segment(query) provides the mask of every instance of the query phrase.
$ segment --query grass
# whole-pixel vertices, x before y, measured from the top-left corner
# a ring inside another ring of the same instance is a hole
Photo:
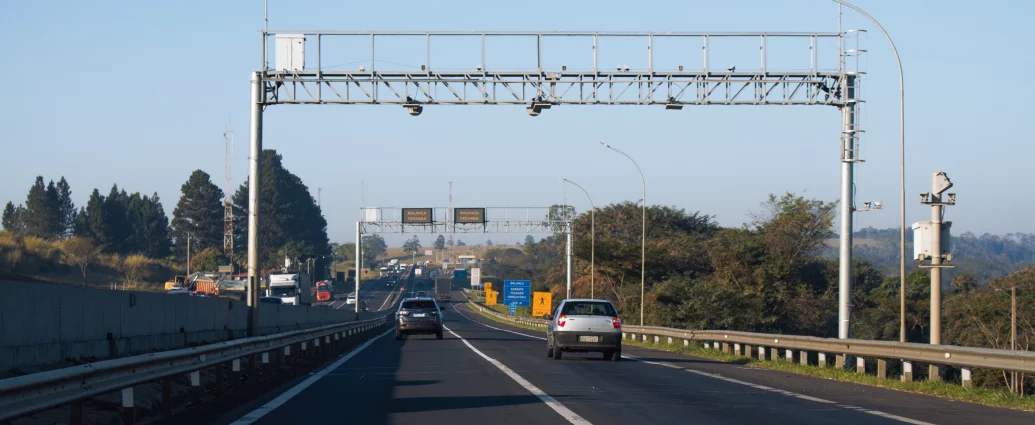
[[[1035,413],[1035,397],[1018,395],[1002,390],[978,388],[965,388],[957,383],[938,381],[914,381],[906,382],[896,379],[881,379],[874,375],[860,374],[852,370],[845,370],[829,367],[803,366],[799,364],[782,361],[761,360],[705,348],[699,344],[683,346],[681,342],[669,344],[663,339],[659,344],[647,343],[625,339],[623,345],[673,352],[723,362],[820,378],[928,395],[989,406],[1016,409]],[[521,328],[542,332],[543,328],[537,328],[500,319],[486,312],[478,312],[484,316],[492,320]]]

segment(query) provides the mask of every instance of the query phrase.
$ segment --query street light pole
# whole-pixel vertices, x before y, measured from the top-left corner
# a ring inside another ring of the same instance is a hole
[[[627,158],[633,163],[640,175],[642,187],[642,207],[641,214],[642,220],[641,243],[641,286],[640,309],[640,326],[644,326],[645,286],[645,246],[646,224],[646,207],[645,180],[642,171],[636,162],[627,154],[601,141],[601,145],[616,152],[621,154]]]
[[[565,178],[561,177],[562,180],[573,185],[582,191],[587,197],[591,205],[591,291],[590,298],[595,298],[595,207],[591,197],[585,189],[576,183]]]
[[[900,56],[892,39],[877,20],[856,6],[842,0],[831,0],[837,3],[851,8],[868,19],[878,28],[888,41],[896,59],[899,75],[900,97],[900,168],[901,172],[900,181],[900,297],[900,342],[906,342],[905,299],[906,263],[905,245],[906,241],[905,214],[905,198],[906,194],[905,185],[905,141],[904,92],[904,75]]]

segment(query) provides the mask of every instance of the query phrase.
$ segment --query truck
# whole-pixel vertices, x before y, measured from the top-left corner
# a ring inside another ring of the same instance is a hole
[[[450,279],[446,278],[438,278],[434,280],[435,284],[435,291],[437,299],[442,300],[450,300],[451,288],[451,283]]]
[[[308,274],[299,272],[300,273],[278,273],[269,275],[269,283],[266,296],[280,298],[284,304],[303,305],[309,305],[313,304],[314,290],[310,276]]]

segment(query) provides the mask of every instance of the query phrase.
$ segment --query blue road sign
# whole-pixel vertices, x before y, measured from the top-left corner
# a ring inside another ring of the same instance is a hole
[[[454,273],[454,279],[461,279],[459,280],[465,279],[468,277],[467,272],[466,270],[455,270]]]
[[[510,306],[509,312],[511,316],[515,315],[516,314],[516,310],[517,304],[515,303],[511,303]]]
[[[531,302],[531,282],[528,280],[505,280],[503,289],[504,295],[504,304],[509,305],[514,305],[526,307],[530,306]]]

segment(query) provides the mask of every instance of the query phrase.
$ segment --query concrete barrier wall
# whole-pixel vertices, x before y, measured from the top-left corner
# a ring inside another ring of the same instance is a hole
[[[90,361],[185,347],[246,337],[248,308],[245,302],[223,298],[207,298],[146,292],[118,291],[41,283],[0,281],[0,370],[61,362],[67,360]],[[355,313],[322,306],[297,306],[264,304],[259,309],[263,335],[354,320]]]

